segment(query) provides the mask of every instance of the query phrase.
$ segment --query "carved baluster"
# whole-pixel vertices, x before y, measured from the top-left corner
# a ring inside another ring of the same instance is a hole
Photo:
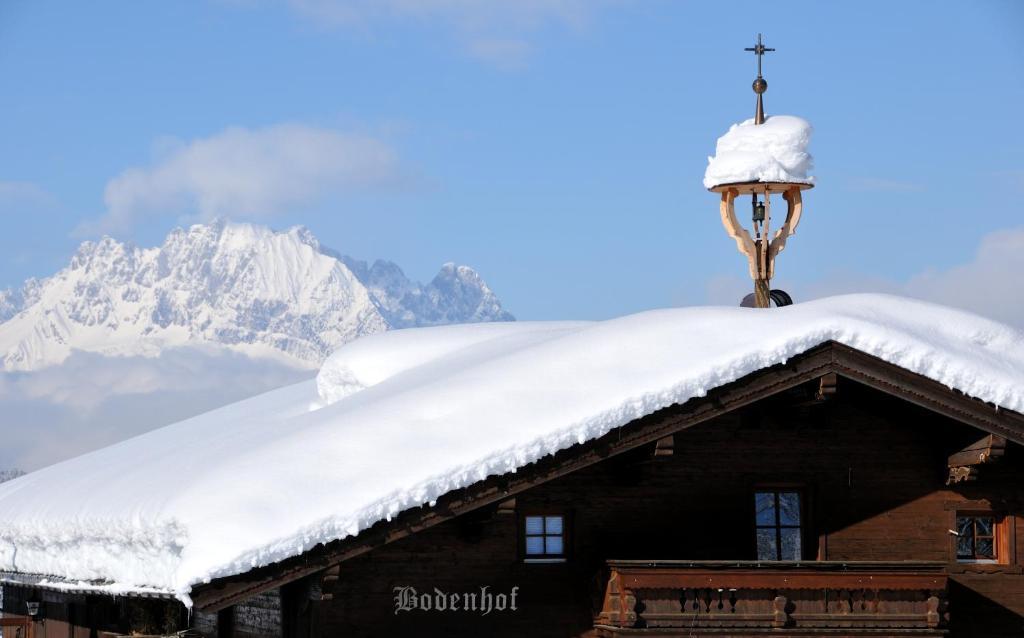
[[[941,618],[939,611],[940,604],[941,602],[939,597],[930,592],[925,592],[929,595],[926,602],[926,620],[928,627],[933,629],[939,626]]]
[[[773,615],[772,626],[775,628],[782,628],[787,626],[789,618],[786,608],[788,601],[786,597],[778,594],[773,600],[772,605],[772,611]]]
[[[866,592],[867,602],[867,609],[868,613],[877,615],[879,612],[879,593],[877,589],[870,591],[870,597],[868,597]]]
[[[700,593],[699,589],[693,587],[690,591],[693,597],[691,606],[691,610],[695,613],[699,613],[700,609],[700,600],[699,602]]]
[[[729,599],[730,607],[730,612],[735,613],[736,609],[737,601],[737,589],[730,589],[730,595]]]
[[[837,590],[837,606],[836,613],[842,615],[848,614],[852,610],[851,599],[851,591],[844,589]]]

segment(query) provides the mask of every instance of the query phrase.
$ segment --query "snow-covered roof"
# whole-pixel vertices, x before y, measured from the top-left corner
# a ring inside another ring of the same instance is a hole
[[[767,117],[763,123],[757,126],[752,118],[733,126],[717,141],[715,156],[709,157],[704,179],[704,186],[709,189],[719,185],[746,182],[768,182],[813,183],[815,179],[807,174],[813,167],[813,159],[807,150],[813,127],[805,120],[797,116],[777,115]]]
[[[492,475],[505,473],[672,404],[682,403],[757,370],[777,364],[832,339],[1004,408],[1024,413],[1024,335],[1004,325],[958,310],[885,295],[848,295],[771,310],[702,307],[652,311],[601,322],[501,323],[405,330],[370,336],[343,347],[326,363],[318,379],[290,386],[163,428],[0,485],[0,571],[49,575],[81,590],[89,580],[108,591],[166,591],[186,601],[193,585],[297,555],[319,543],[354,535],[381,520]]]

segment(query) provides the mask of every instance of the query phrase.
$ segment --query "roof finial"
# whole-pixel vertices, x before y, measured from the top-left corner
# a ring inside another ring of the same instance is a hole
[[[753,89],[757,96],[755,119],[755,124],[762,124],[765,120],[763,105],[762,95],[767,89],[767,83],[762,76],[762,57],[764,53],[774,51],[776,49],[765,47],[762,41],[762,34],[759,32],[756,46],[743,49],[754,52],[757,57],[758,71],[757,79],[753,83]]]

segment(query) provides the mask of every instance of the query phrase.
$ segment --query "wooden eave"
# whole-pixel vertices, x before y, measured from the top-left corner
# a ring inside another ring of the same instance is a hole
[[[91,595],[108,596],[113,595],[108,587],[111,583],[104,581],[70,581],[62,578],[40,574],[5,571],[1,571],[0,576],[0,586],[7,586],[48,592],[52,594],[51,599],[56,600],[62,598],[65,602],[73,597],[79,597]],[[175,598],[174,592],[153,589],[138,591],[126,591],[115,595],[131,598],[158,599],[171,600]]]
[[[255,595],[320,571],[385,544],[416,533],[470,511],[512,497],[525,490],[635,448],[652,443],[690,427],[830,373],[834,373],[1024,446],[1024,415],[970,397],[937,382],[831,340],[780,364],[759,370],[680,405],[671,406],[617,428],[599,438],[560,451],[511,473],[494,476],[441,496],[434,507],[419,507],[403,512],[389,522],[382,521],[354,536],[320,545],[294,557],[195,587],[190,595],[197,609],[210,614]]]

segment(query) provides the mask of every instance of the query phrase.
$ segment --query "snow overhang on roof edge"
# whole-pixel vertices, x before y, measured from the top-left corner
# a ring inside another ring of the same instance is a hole
[[[0,571],[0,584],[5,585],[58,592],[68,594],[102,594],[138,598],[178,599],[182,597],[172,592],[156,588],[136,587],[127,588],[111,582],[99,582],[71,581],[48,575]]]

